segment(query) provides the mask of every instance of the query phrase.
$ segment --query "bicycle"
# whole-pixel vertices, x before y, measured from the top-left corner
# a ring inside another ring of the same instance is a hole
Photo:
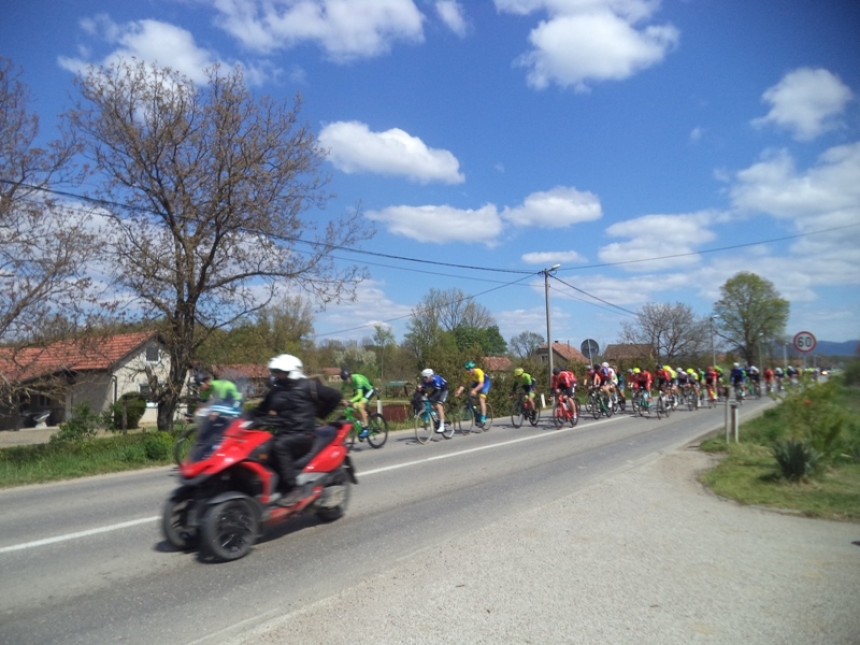
[[[669,416],[676,406],[676,399],[671,385],[665,387],[659,392],[657,404],[658,418],[661,413],[667,417]]]
[[[475,398],[470,395],[462,405],[457,405],[452,416],[452,423],[456,423],[459,430],[462,434],[473,432],[487,432],[492,425],[493,419],[493,414],[492,407],[489,401],[486,402],[486,416],[483,424],[478,421],[481,413],[479,404],[476,405]]]
[[[691,385],[687,385],[681,399],[686,402],[688,410],[693,411],[697,409],[698,407],[699,398],[695,388]]]
[[[553,420],[556,427],[561,428],[565,423],[569,424],[571,428],[576,426],[578,422],[580,414],[580,406],[578,400],[572,396],[556,395],[555,400],[556,404],[553,413]]]
[[[422,444],[428,444],[434,434],[439,434],[446,439],[452,438],[455,431],[455,423],[449,418],[443,433],[437,433],[436,430],[441,423],[438,411],[433,403],[426,397],[422,397],[423,408],[414,415],[415,436],[417,441]]]
[[[386,443],[389,431],[387,421],[381,413],[375,412],[368,414],[368,426],[369,434],[366,438],[368,443],[375,449],[380,448]],[[358,435],[361,431],[360,418],[357,419],[354,412],[355,408],[351,405],[346,407],[345,414],[345,420],[352,423],[353,427],[348,434],[345,443],[350,451],[353,449],[357,439],[364,442],[365,438],[359,438]]]
[[[522,426],[524,419],[528,419],[529,423],[533,426],[537,426],[540,416],[540,411],[531,398],[527,398],[521,390],[512,405],[511,420],[513,425],[516,429]]]
[[[591,388],[589,391],[589,396],[587,404],[587,408],[590,412],[593,418],[597,419],[604,414],[608,419],[615,413],[615,402],[604,392],[599,388]]]

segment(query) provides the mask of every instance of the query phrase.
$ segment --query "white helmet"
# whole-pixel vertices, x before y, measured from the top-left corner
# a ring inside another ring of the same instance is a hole
[[[427,368],[423,370],[422,370],[421,374],[424,379],[429,378],[433,376],[434,374],[433,370],[431,368]]]
[[[605,368],[609,368],[609,366],[608,362],[603,362],[601,365],[601,367]]]
[[[298,358],[289,354],[281,354],[271,359],[268,364],[268,369],[276,371],[285,372],[288,379],[298,379],[305,378],[302,361]]]

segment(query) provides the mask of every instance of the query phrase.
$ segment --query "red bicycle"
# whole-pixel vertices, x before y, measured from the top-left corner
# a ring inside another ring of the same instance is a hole
[[[556,403],[553,413],[553,420],[557,428],[562,428],[566,423],[573,427],[578,423],[580,412],[580,406],[578,400],[572,396],[558,395],[554,398]]]

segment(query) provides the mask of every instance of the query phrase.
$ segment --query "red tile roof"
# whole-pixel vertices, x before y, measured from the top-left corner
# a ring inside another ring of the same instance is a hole
[[[573,362],[577,362],[587,364],[589,361],[579,350],[565,343],[555,342],[552,345],[554,353],[570,363]],[[547,353],[547,345],[543,344],[538,349],[538,353]]]
[[[512,364],[510,359],[506,357],[483,357],[482,363],[485,370],[489,372],[498,372],[507,371],[511,369]]]
[[[103,337],[89,337],[81,339],[60,341],[44,347],[27,347],[19,349],[0,348],[0,374],[11,381],[20,382],[28,381],[38,377],[63,371],[71,371],[75,372],[107,370],[149,341],[157,336],[157,332],[147,331],[122,334]]]

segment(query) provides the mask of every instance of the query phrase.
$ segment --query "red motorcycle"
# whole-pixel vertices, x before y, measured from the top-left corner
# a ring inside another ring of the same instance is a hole
[[[236,410],[228,406],[211,405],[197,413],[195,426],[180,437],[174,449],[181,485],[172,493],[165,506],[162,521],[162,530],[167,541],[176,548],[184,550],[200,549],[202,555],[220,561],[232,561],[247,555],[265,528],[305,513],[313,513],[324,522],[334,521],[344,514],[350,499],[351,485],[358,482],[344,441],[353,424],[342,421],[317,429],[311,450],[295,464],[302,470],[296,479],[303,492],[299,500],[290,506],[278,506],[278,476],[269,463],[273,437],[263,421],[237,418]],[[195,430],[198,435],[186,459],[180,456],[188,439]]]

